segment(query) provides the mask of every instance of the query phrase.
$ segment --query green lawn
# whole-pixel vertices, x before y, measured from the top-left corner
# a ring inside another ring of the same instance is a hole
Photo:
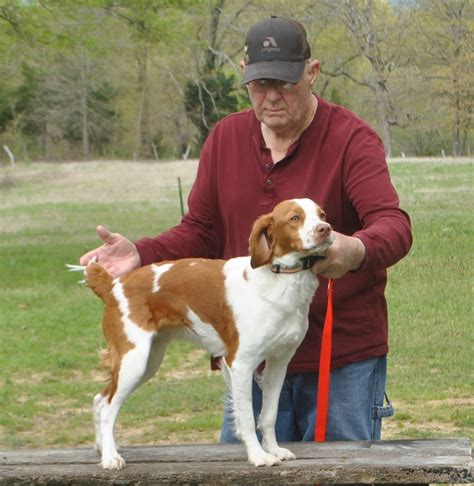
[[[80,255],[98,244],[95,234],[95,224],[102,223],[133,238],[156,234],[179,221],[180,215],[176,177],[180,175],[186,195],[194,177],[196,162],[168,163],[99,162],[58,164],[38,163],[0,169],[0,448],[93,444],[91,409],[92,398],[102,387],[104,377],[98,365],[98,351],[104,345],[100,328],[102,304],[91,292],[77,285],[78,275],[67,273],[63,263],[75,263]],[[467,161],[447,163],[406,161],[392,164],[391,171],[404,207],[412,216],[415,240],[411,254],[391,270],[387,292],[391,322],[389,374],[389,394],[397,410],[396,417],[386,421],[384,438],[463,436],[473,437],[473,377],[472,277],[473,187],[472,164]],[[206,354],[185,343],[176,343],[168,351],[158,377],[142,387],[132,396],[120,415],[117,428],[117,441],[123,444],[210,442],[217,440],[221,421],[224,387],[218,374],[210,372]]]
[[[387,422],[387,432],[394,437],[473,436],[473,390],[473,330],[472,293],[473,276],[472,257],[474,210],[472,164],[399,163],[391,166],[392,175],[403,204],[413,219],[414,245],[408,257],[390,270],[387,294],[390,314],[390,365],[389,388],[398,412],[394,419]]]

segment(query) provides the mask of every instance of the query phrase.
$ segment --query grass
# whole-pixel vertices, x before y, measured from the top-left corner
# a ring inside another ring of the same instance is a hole
[[[403,206],[408,209],[413,221],[414,245],[408,257],[390,270],[387,294],[389,302],[391,328],[390,343],[390,390],[400,413],[387,423],[390,436],[398,437],[473,436],[473,320],[472,303],[473,181],[472,164],[461,163],[441,164],[427,162],[418,164],[403,163],[391,165],[392,175],[401,196]]]
[[[158,233],[179,221],[180,215],[176,177],[181,176],[185,194],[189,191],[196,169],[196,162],[152,163],[93,162],[85,163],[19,165],[15,168],[0,167],[0,390],[0,448],[91,445],[93,441],[91,399],[102,387],[104,377],[98,365],[97,351],[104,345],[100,327],[102,303],[87,290],[76,285],[77,275],[65,272],[64,262],[74,263],[83,252],[96,246],[95,225],[101,222],[133,239]],[[430,160],[417,163],[407,160],[391,164],[392,177],[401,197],[402,205],[412,216],[415,242],[410,255],[391,269],[387,292],[391,324],[389,374],[389,392],[398,414],[385,423],[384,438],[414,438],[456,436],[473,437],[472,326],[472,230],[473,226],[472,161],[452,161],[448,164]],[[131,397],[121,413],[117,428],[118,442],[126,444],[213,442],[218,438],[222,412],[224,387],[219,375],[210,371],[207,354],[186,343],[175,343],[168,351],[157,378],[143,386]]]

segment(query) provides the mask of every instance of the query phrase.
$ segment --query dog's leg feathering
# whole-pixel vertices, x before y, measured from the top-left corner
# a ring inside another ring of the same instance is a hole
[[[235,403],[233,398],[232,389],[232,372],[228,365],[224,356],[218,362],[218,366],[221,371],[221,373],[227,388],[227,392],[224,398],[224,406],[227,411],[230,411],[230,423],[234,431],[235,437],[240,440],[242,440],[242,438],[237,418],[236,417]]]

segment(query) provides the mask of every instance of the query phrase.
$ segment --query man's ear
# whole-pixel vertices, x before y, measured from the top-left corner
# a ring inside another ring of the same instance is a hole
[[[249,253],[251,257],[251,264],[252,268],[256,268],[262,266],[271,261],[273,254],[274,246],[274,240],[273,236],[274,224],[273,217],[270,213],[266,215],[262,216],[254,223],[249,239]]]
[[[320,70],[320,64],[319,60],[315,59],[314,59],[310,61],[309,66],[310,86],[314,85],[318,77]]]
[[[243,60],[241,60],[239,66],[240,64],[240,69],[242,73],[243,73],[243,72],[245,68],[245,61]]]

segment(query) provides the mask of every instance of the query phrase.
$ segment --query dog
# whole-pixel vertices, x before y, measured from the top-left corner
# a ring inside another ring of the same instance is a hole
[[[103,332],[108,345],[102,356],[102,364],[110,371],[110,381],[104,390],[95,396],[93,404],[96,444],[103,468],[120,471],[126,464],[117,451],[114,436],[114,426],[121,407],[127,398],[136,388],[154,375],[160,366],[168,343],[175,338],[187,339],[197,343],[215,357],[221,357],[219,362],[223,377],[231,393],[236,433],[244,442],[249,462],[256,466],[271,466],[295,458],[293,452],[276,444],[275,425],[279,398],[288,363],[307,332],[309,307],[318,285],[318,279],[310,269],[315,258],[324,257],[333,240],[333,233],[322,209],[310,199],[294,199],[280,202],[272,212],[256,219],[249,238],[249,256],[223,260],[192,258],[156,263],[135,270],[115,279],[98,262],[91,262],[86,266],[70,266],[72,270],[84,271],[85,283],[104,301]],[[262,435],[262,444],[257,438],[252,405],[252,383],[254,372],[262,362],[266,362],[261,380],[263,403],[258,425]]]

